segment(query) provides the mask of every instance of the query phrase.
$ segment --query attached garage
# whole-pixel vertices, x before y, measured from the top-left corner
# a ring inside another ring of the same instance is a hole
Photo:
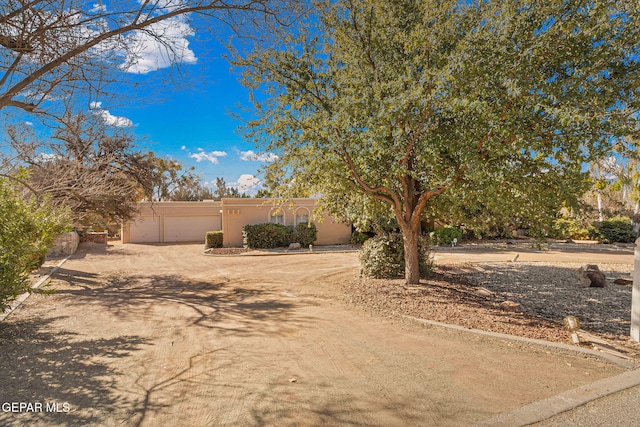
[[[221,217],[210,215],[209,216],[173,217],[165,217],[164,228],[164,242],[196,242],[200,241],[204,242],[206,232],[216,230],[222,230]]]
[[[164,243],[187,242],[204,242],[206,231],[222,230],[221,207],[221,202],[159,202],[140,204],[140,216],[134,221],[123,225],[122,232],[122,243]]]
[[[161,242],[160,229],[160,217],[154,216],[143,216],[130,224],[130,243],[157,243]]]

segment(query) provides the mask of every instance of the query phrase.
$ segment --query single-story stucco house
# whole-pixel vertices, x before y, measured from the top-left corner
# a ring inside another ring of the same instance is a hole
[[[225,247],[241,247],[243,243],[242,230],[243,226],[270,222],[288,225],[295,225],[308,222],[312,216],[317,199],[295,199],[278,205],[274,199],[225,198],[219,201],[183,202],[140,202],[138,219],[124,224],[121,233],[122,243],[204,242],[206,231],[223,230],[223,243]],[[352,233],[350,225],[338,222],[328,215],[324,215],[323,221],[314,221],[318,231],[316,245],[348,244]]]

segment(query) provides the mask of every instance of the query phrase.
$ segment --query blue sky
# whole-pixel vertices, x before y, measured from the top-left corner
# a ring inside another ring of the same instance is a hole
[[[228,36],[228,28],[212,28],[213,36],[205,33],[200,34],[180,18],[171,23],[165,30],[167,40],[182,54],[179,58],[167,53],[166,49],[151,39],[142,40],[136,58],[129,58],[123,76],[140,84],[137,90],[125,84],[118,89],[113,101],[97,99],[91,103],[94,113],[103,117],[105,121],[113,125],[130,127],[140,139],[139,148],[156,152],[156,156],[169,157],[177,160],[186,167],[195,167],[196,173],[202,177],[205,183],[215,182],[215,177],[223,177],[228,185],[252,195],[261,188],[257,171],[270,157],[257,155],[258,149],[243,139],[237,128],[243,123],[232,117],[231,112],[240,113],[240,105],[247,106],[249,98],[248,92],[240,83],[237,75],[230,70],[230,64],[222,56],[227,52],[222,43],[213,39]]]
[[[240,113],[240,105],[248,105],[248,94],[231,70],[228,62],[219,56],[208,53],[206,57],[199,58],[196,64],[181,64],[179,73],[192,84],[162,85],[163,99],[158,101],[158,95],[143,96],[141,105],[126,106],[118,105],[111,108],[107,105],[100,105],[113,116],[125,118],[131,121],[135,134],[144,138],[144,146],[159,156],[169,156],[180,161],[186,167],[193,166],[206,183],[214,181],[216,177],[223,177],[229,186],[238,186],[240,190],[252,194],[260,188],[257,182],[258,168],[264,163],[256,156],[257,148],[243,139],[238,129],[242,122],[231,117],[231,112]],[[138,77],[144,82],[149,81],[157,93],[158,86],[156,73],[163,76],[177,77],[177,71],[157,70]],[[218,53],[222,48],[215,46]]]

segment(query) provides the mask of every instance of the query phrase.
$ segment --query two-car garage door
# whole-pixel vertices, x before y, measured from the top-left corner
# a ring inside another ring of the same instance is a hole
[[[214,230],[220,230],[222,227],[220,215],[195,215],[193,216],[143,216],[130,224],[130,243],[137,243],[184,242],[204,242],[206,232]]]

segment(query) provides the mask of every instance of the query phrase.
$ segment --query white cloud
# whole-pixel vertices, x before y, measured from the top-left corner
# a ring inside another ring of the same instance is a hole
[[[122,116],[116,116],[110,113],[110,111],[102,108],[102,102],[90,102],[90,109],[93,113],[95,115],[102,118],[105,123],[111,126],[122,127],[133,127],[133,122],[129,119]]]
[[[249,195],[255,195],[262,187],[262,183],[260,179],[251,174],[241,174],[237,181],[228,184],[229,187],[237,188],[241,193],[246,193]]]
[[[107,6],[100,3],[95,3],[91,9],[89,11],[93,13],[102,13],[107,12]]]
[[[198,62],[195,54],[189,47],[188,37],[196,34],[183,17],[176,17],[167,19],[151,25],[144,31],[138,31],[127,37],[126,41],[128,46],[125,63],[121,67],[125,72],[144,74],[179,63],[192,64]]]
[[[25,121],[24,123],[26,126],[30,126],[30,127],[34,125],[33,122],[29,121]]]
[[[197,153],[190,153],[188,157],[195,159],[198,163],[202,161],[209,161],[214,164],[218,164],[219,162],[218,158],[223,157],[227,155],[227,153],[223,151],[215,151],[205,152],[203,149],[199,148]]]
[[[240,151],[239,154],[241,160],[248,161],[272,162],[278,159],[278,156],[272,153],[264,153],[256,154],[252,149],[247,151]]]
[[[45,163],[50,162],[56,160],[62,159],[62,156],[56,154],[41,152],[36,155],[36,156],[34,160],[38,163]]]
[[[184,151],[185,149],[186,151],[186,146],[184,145],[182,145],[180,149]]]

